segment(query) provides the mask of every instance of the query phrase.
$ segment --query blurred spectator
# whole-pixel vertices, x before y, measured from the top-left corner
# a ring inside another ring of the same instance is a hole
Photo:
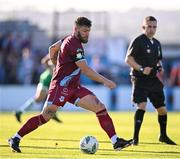
[[[31,84],[32,82],[33,75],[34,69],[34,60],[32,56],[31,51],[29,48],[24,48],[22,51],[22,59],[21,59],[19,68],[18,73],[18,77],[19,81],[23,84]]]
[[[180,86],[180,61],[176,61],[178,62],[174,62],[174,64],[173,64],[170,72],[169,85],[172,86]]]
[[[3,66],[2,57],[1,50],[0,52],[0,84],[4,83],[5,81],[5,71]]]
[[[38,82],[38,78],[43,69],[40,63],[40,60],[44,55],[48,48],[34,48],[32,44],[33,39],[33,35],[29,32],[19,32],[16,30],[7,32],[0,32],[0,84],[35,84]],[[88,54],[86,56],[88,62],[91,67],[99,73],[106,77],[111,79],[119,85],[124,84],[130,84],[129,72],[129,68],[125,66],[121,65],[115,64],[109,61],[108,52],[105,55],[104,51],[106,51],[103,42],[96,42],[99,41],[95,37],[95,43],[92,39],[92,44],[89,44],[87,49]],[[174,63],[171,71],[171,65],[172,59],[167,59],[165,65],[164,63],[165,69],[165,82],[170,85],[175,86],[180,85],[180,71],[178,62]],[[83,84],[97,84],[82,75],[81,80]],[[27,50],[23,54],[24,50]],[[92,49],[94,53],[91,53]],[[96,51],[98,48],[98,52]]]
[[[13,44],[13,37],[12,33],[8,33],[5,37],[2,42],[2,49],[4,52],[5,54],[6,52],[5,56],[10,53],[14,51]]]
[[[90,66],[91,68],[99,73],[104,72],[106,70],[104,65],[100,59],[99,55],[93,55],[91,59]]]
[[[5,81],[6,84],[10,84],[8,83],[14,84],[18,83],[17,75],[16,71],[17,73],[18,59],[18,58],[16,54],[14,53],[12,53],[8,55],[5,62],[6,62],[5,67],[6,65],[5,70],[6,74]]]
[[[167,109],[169,110],[173,110],[173,87],[176,86],[180,86],[180,61],[177,61],[173,62],[173,63],[169,70],[170,72],[170,74],[168,74],[169,78],[169,80],[166,76],[167,80],[166,78],[167,81],[166,90],[166,95]],[[166,62],[166,66],[168,65]]]
[[[97,72],[102,75],[106,77],[107,78],[111,79],[111,76],[109,70],[105,65],[105,61],[103,61],[99,55],[100,54],[95,54],[97,55],[93,55],[90,62],[90,67]],[[100,84],[98,82],[94,81],[92,82],[95,84]]]

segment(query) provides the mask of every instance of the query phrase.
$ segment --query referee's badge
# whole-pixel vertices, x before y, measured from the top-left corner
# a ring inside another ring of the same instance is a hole
[[[147,49],[147,53],[151,53],[151,50],[149,49]]]

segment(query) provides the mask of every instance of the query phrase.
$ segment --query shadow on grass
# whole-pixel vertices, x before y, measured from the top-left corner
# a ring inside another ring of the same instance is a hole
[[[52,147],[38,146],[21,146],[21,148],[37,149],[41,149],[56,150],[78,150],[79,152],[79,148],[75,148],[63,147],[58,146],[57,148],[56,146]],[[139,153],[146,153],[150,154],[148,153],[157,154],[165,154],[163,153],[170,154],[179,154],[180,156],[180,152],[172,151],[165,151],[167,152],[161,151],[154,151],[148,150],[150,151],[146,150],[131,150],[123,149],[122,151],[126,152]],[[114,151],[113,149],[98,149],[98,151],[102,151],[104,152],[106,151],[107,153],[98,154],[101,155],[111,155],[113,154],[108,154],[108,150],[109,151],[115,152]],[[9,147],[9,145],[0,145],[0,148],[7,147]]]
[[[36,140],[45,141],[56,141],[71,142],[78,142],[81,140],[73,139],[62,139],[58,138],[58,139],[53,138],[55,139],[51,138],[47,139],[48,138],[30,138],[26,140],[34,140],[38,141]],[[142,142],[140,144],[144,145],[142,144],[147,145],[152,145],[150,144],[155,145],[160,145],[163,143],[157,142]],[[99,143],[110,143],[110,141],[101,141],[100,139]],[[176,146],[180,146],[180,145],[176,145]]]

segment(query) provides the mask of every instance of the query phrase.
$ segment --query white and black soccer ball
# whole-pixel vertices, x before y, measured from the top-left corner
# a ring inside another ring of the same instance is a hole
[[[96,138],[92,136],[87,136],[83,137],[80,141],[80,150],[85,153],[89,154],[93,154],[96,153],[97,149],[98,151],[99,144]]]

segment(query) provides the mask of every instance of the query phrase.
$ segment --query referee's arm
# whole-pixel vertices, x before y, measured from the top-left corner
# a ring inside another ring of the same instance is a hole
[[[138,71],[139,71],[142,66],[138,64],[135,60],[133,56],[129,55],[127,55],[125,59],[125,62],[132,68]]]
[[[148,75],[151,73],[152,68],[150,67],[144,67],[144,68],[136,62],[133,56],[129,55],[127,55],[125,59],[125,62],[132,68],[138,71],[141,71],[143,74]]]

